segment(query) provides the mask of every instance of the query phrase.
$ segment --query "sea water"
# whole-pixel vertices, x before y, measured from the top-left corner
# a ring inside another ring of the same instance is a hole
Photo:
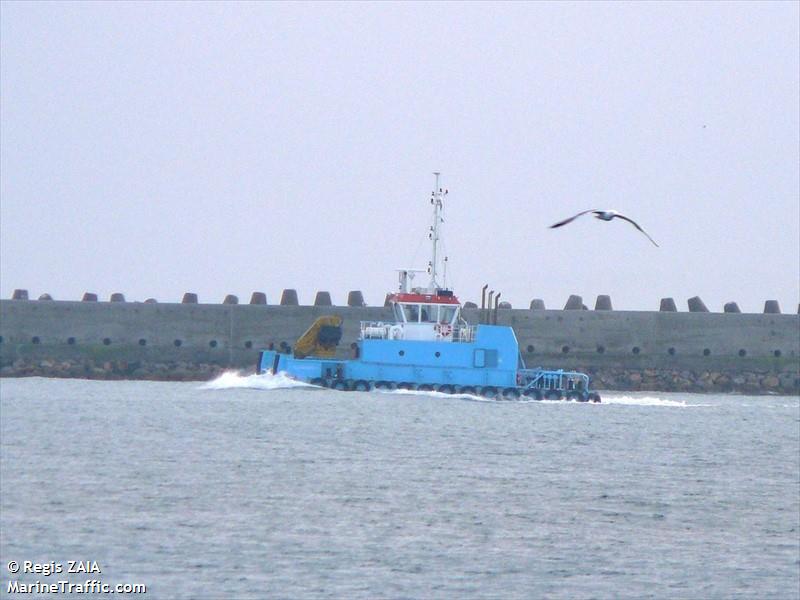
[[[145,584],[149,598],[800,598],[800,398],[605,392],[602,404],[528,401],[504,402],[432,393],[351,393],[311,388],[280,377],[225,375],[212,383],[110,382],[30,378],[0,380],[0,595],[13,583]],[[71,560],[95,564],[100,572],[67,572]],[[44,574],[52,563],[65,572]]]

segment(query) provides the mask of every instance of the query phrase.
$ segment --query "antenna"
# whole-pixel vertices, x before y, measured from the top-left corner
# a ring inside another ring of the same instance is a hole
[[[431,278],[429,285],[429,290],[434,291],[440,287],[437,278],[437,261],[439,238],[439,224],[443,222],[442,216],[443,204],[443,200],[448,192],[440,187],[440,172],[434,172],[435,178],[435,187],[430,198],[434,208],[433,219],[433,224],[431,228],[429,237],[432,244],[432,257],[429,265]]]

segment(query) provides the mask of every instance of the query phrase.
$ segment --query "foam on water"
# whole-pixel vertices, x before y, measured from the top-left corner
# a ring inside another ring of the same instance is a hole
[[[226,389],[252,389],[271,390],[295,388],[318,388],[316,386],[293,379],[283,372],[274,375],[270,373],[243,375],[234,371],[226,371],[215,379],[202,385],[201,389],[221,390]]]
[[[681,400],[672,400],[646,396],[641,397],[627,396],[603,396],[600,405],[620,405],[641,406],[674,407],[686,408],[696,406],[712,406],[705,404],[689,404]],[[400,390],[380,390],[379,393],[398,395],[422,395],[437,398],[452,398],[483,402],[500,402],[496,399],[470,394],[450,394],[432,391]],[[506,403],[512,402],[521,403],[550,404],[559,405],[582,404],[574,401],[554,400],[537,400],[526,398],[522,398],[515,400],[501,402]],[[599,405],[591,402],[586,404]]]
[[[409,390],[403,389],[397,389],[393,390],[375,390],[375,392],[384,394],[404,396],[412,395],[419,396],[426,396],[434,398],[453,399],[461,399],[484,402],[493,402],[496,400],[480,396],[469,394],[454,394],[432,391]]]
[[[607,396],[601,395],[602,400],[601,404],[611,405],[616,404],[621,405],[644,406],[675,407],[679,407],[683,408],[695,406],[708,406],[710,405],[689,404],[681,400],[671,400],[648,396],[637,397],[633,396]]]
[[[244,375],[234,371],[226,371],[215,379],[202,385],[201,389],[219,390],[232,389],[247,389],[274,390],[298,388],[315,389],[321,389],[317,386],[298,381],[281,372],[275,375],[269,373]],[[617,405],[684,408],[710,405],[698,404],[688,404],[682,400],[673,400],[660,398],[653,396],[611,396],[602,396],[601,405]],[[426,391],[397,389],[395,390],[374,390],[374,393],[388,394],[399,396],[425,396],[438,399],[459,399],[478,402],[499,402],[495,399],[471,394],[451,394],[433,391]],[[522,398],[510,402],[565,405],[577,403],[561,400],[537,400]]]

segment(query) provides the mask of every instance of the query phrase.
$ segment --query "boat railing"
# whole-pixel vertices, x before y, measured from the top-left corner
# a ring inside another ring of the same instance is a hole
[[[462,324],[456,326],[454,330],[454,341],[461,342],[471,342],[475,340],[476,330],[477,332],[477,326],[471,325],[466,325]]]
[[[589,388],[589,378],[586,374],[578,372],[559,370],[547,370],[539,368],[533,369],[521,369],[518,373],[524,381],[524,387],[545,390],[561,390],[565,391],[578,390],[585,390]]]
[[[373,321],[360,321],[360,339],[364,340],[373,339],[379,339],[400,340],[406,338],[403,325],[395,322]],[[454,342],[471,342],[475,340],[477,326],[458,324],[454,327],[449,325],[439,325],[431,324],[435,327],[439,327],[436,334],[438,340],[442,341],[450,339]]]

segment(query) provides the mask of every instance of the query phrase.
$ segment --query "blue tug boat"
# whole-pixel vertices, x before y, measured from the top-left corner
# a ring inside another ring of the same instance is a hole
[[[341,318],[337,316],[319,317],[288,352],[261,350],[257,366],[257,373],[284,373],[297,380],[337,390],[360,391],[401,389],[475,395],[510,400],[522,398],[600,402],[599,393],[590,390],[590,376],[579,372],[526,367],[512,327],[487,324],[470,325],[462,318],[460,302],[451,290],[439,285],[437,277],[438,251],[444,197],[448,194],[439,185],[439,173],[435,173],[436,183],[431,197],[434,213],[429,237],[432,243],[432,257],[427,270],[430,280],[426,287],[411,287],[410,282],[419,271],[410,269],[399,270],[399,290],[386,297],[395,319],[390,322],[362,321],[353,359],[336,358],[336,347],[341,338]]]

